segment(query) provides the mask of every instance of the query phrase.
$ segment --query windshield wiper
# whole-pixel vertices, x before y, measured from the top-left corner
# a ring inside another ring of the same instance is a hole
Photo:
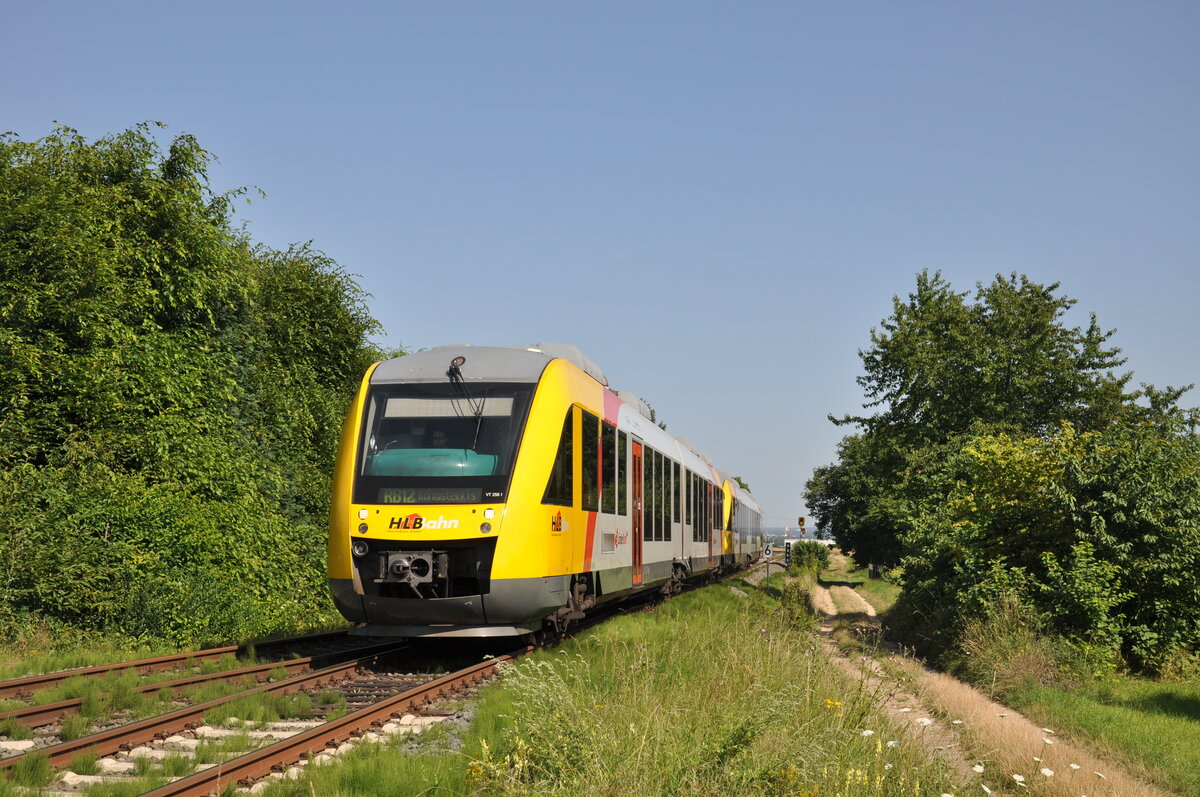
[[[461,373],[461,367],[465,362],[465,358],[460,356],[453,359],[447,372],[446,372],[450,382],[462,395],[476,420],[474,437],[471,449],[475,450],[480,432],[483,416],[483,411],[487,396],[482,397],[477,405],[467,389],[465,381]]]

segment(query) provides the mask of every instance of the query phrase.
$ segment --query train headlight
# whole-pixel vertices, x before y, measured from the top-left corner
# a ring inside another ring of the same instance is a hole
[[[358,532],[363,534],[367,533],[369,529],[368,524],[362,522],[358,527]]]
[[[487,522],[483,522],[480,527],[480,531],[484,534],[490,533],[492,529],[491,524]]]
[[[352,545],[352,552],[354,556],[359,557],[365,556],[369,551],[369,546],[364,540],[357,540]]]

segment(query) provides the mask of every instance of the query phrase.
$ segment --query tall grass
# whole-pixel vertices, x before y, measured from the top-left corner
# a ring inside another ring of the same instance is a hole
[[[463,794],[724,795],[743,794],[898,795],[954,793],[954,778],[878,711],[884,696],[832,666],[813,640],[804,587],[778,589],[780,598],[742,583],[751,596],[740,599],[723,584],[677,597],[651,611],[614,619],[555,650],[539,653],[510,667],[499,684],[486,689],[458,752],[432,747],[414,755],[397,749],[351,756],[344,766],[315,769],[307,786],[288,785],[267,794],[369,795],[382,794]]]

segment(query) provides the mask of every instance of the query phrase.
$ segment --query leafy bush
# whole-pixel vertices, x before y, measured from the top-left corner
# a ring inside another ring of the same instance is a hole
[[[272,633],[295,623],[297,617],[333,616],[323,585],[323,539],[333,458],[344,410],[364,370],[376,355],[366,338],[378,326],[365,310],[362,291],[334,261],[304,245],[280,252],[255,245],[232,224],[232,203],[241,191],[215,194],[206,182],[209,156],[190,135],[177,136],[164,155],[146,124],[91,143],[65,127],[32,144],[0,136],[0,385],[0,581],[0,637],[15,638],[21,623],[42,618],[71,627],[186,645]]]
[[[830,556],[829,547],[822,543],[812,540],[802,540],[804,541],[793,542],[791,550],[793,567],[802,570],[812,570],[818,573],[829,566]]]
[[[998,601],[1010,595],[1031,607],[1049,631],[1062,637],[1074,660],[1082,656],[1086,669],[1115,667],[1122,658],[1140,669],[1155,671],[1167,666],[1178,651],[1200,649],[1200,470],[1200,443],[1175,421],[1114,426],[1104,432],[1079,435],[1067,424],[1053,437],[1018,439],[999,434],[974,438],[946,465],[954,480],[941,503],[919,515],[907,540],[906,589],[898,622],[931,653],[953,650],[964,622],[987,621]]]

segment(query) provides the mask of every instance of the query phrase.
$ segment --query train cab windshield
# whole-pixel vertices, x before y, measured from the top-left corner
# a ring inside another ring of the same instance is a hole
[[[356,503],[387,504],[473,503],[502,501],[508,489],[509,478],[532,395],[533,385],[474,384],[465,389],[455,384],[377,385],[368,395],[355,479]]]

